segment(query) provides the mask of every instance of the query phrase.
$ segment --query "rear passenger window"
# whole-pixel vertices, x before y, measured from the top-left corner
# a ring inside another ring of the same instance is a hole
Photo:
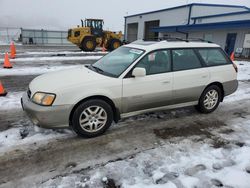
[[[198,68],[202,67],[201,63],[195,53],[194,50],[190,49],[183,49],[179,50],[172,50],[173,60],[173,71],[187,70],[192,69]]]
[[[198,51],[204,61],[208,66],[219,65],[227,64],[229,63],[223,54],[220,49],[199,49]]]

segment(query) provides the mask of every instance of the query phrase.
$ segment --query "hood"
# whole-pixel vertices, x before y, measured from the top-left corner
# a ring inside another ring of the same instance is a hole
[[[109,78],[109,77],[102,75],[90,70],[84,66],[81,66],[81,67],[70,69],[48,73],[42,75],[37,77],[30,83],[29,87],[32,93],[39,91],[43,92],[54,93],[57,91],[69,88],[80,85],[86,84],[86,85],[96,81],[101,81],[101,80]]]

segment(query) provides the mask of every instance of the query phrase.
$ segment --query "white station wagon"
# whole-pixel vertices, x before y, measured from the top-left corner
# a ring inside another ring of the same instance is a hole
[[[22,106],[34,124],[46,128],[54,128],[71,127],[78,135],[86,137],[92,137],[97,136],[105,132],[109,128],[113,121],[117,122],[122,118],[153,111],[183,107],[188,106],[195,106],[201,113],[209,113],[214,111],[223,100],[224,97],[235,92],[238,86],[237,75],[237,68],[221,48],[215,44],[203,42],[173,41],[147,42],[143,41],[136,41],[136,42],[123,46],[105,56],[92,65],[84,65],[80,68],[72,69],[49,73],[37,77],[30,83],[28,92],[23,94],[22,101]]]

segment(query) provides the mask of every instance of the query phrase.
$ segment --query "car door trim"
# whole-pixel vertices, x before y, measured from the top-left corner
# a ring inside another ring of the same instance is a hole
[[[127,118],[132,116],[139,115],[144,113],[151,112],[166,110],[180,108],[189,106],[193,106],[198,104],[198,101],[191,101],[193,102],[179,103],[181,104],[170,105],[154,108],[153,108],[142,110],[126,113],[121,114],[121,118]]]

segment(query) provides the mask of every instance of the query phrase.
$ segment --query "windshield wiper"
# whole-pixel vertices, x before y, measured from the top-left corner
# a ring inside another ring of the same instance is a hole
[[[101,69],[95,66],[91,65],[87,66],[92,70],[95,70],[97,72],[102,73],[105,72]]]
[[[100,72],[103,73],[104,71],[98,67],[91,65],[90,66],[96,70],[98,71],[96,72]]]
[[[87,66],[92,70],[93,70],[101,74],[113,77],[116,77],[116,75],[106,72],[100,68],[92,65]]]

